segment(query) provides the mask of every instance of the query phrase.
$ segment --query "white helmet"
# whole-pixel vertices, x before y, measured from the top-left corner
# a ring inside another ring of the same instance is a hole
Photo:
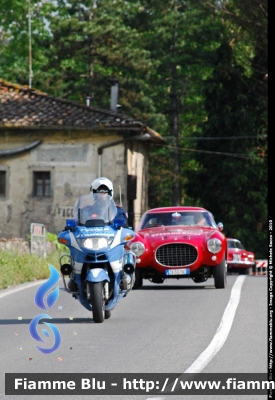
[[[92,182],[90,189],[91,194],[92,193],[96,193],[96,191],[99,187],[103,185],[107,187],[108,189],[108,194],[112,199],[113,195],[113,185],[111,181],[107,178],[103,177],[100,177],[96,179]]]

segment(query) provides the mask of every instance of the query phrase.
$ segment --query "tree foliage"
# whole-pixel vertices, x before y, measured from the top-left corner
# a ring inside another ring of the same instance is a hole
[[[53,95],[85,103],[87,96],[91,98],[91,104],[109,110],[111,82],[115,79],[119,84],[119,101],[121,112],[132,116],[159,132],[166,138],[166,145],[161,147],[155,146],[150,148],[149,206],[154,207],[175,204],[188,204],[201,205],[212,211],[217,220],[223,220],[226,234],[242,240],[245,246],[256,252],[257,258],[266,257],[267,185],[267,0],[243,0],[209,1],[195,0],[84,0],[80,2],[73,0],[33,0],[29,2],[2,0],[0,20],[0,78],[21,84],[29,84],[31,59],[33,73],[32,86]],[[31,41],[29,36],[31,15]]]
[[[202,140],[198,141],[197,148],[198,152],[196,158],[199,165],[197,172],[189,172],[187,188],[188,193],[213,212],[216,219],[224,221],[226,236],[239,238],[247,248],[252,249],[258,258],[267,258],[267,249],[266,242],[268,217],[267,212],[267,96],[266,67],[267,53],[266,40],[258,46],[256,37],[247,30],[237,38],[240,43],[235,43],[231,36],[231,28],[215,53],[216,54],[212,76],[205,80],[203,87],[206,99],[205,106],[207,114],[207,121],[202,124]],[[248,37],[251,57],[248,59],[247,42]],[[232,28],[232,19],[237,22],[230,11],[230,27]],[[239,51],[243,48],[243,57]],[[242,20],[246,21],[244,14]],[[235,12],[238,4],[236,1]]]

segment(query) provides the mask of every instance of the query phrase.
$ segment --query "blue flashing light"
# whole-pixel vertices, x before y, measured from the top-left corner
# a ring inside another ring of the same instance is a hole
[[[76,220],[74,219],[67,219],[66,222],[66,226],[69,227],[74,227],[78,224],[76,224]]]
[[[117,227],[122,227],[124,223],[124,218],[115,218],[114,221],[114,225]]]

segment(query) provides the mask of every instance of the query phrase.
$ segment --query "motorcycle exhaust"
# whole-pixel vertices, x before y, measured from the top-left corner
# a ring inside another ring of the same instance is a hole
[[[123,270],[125,273],[130,275],[134,273],[136,262],[136,258],[134,254],[129,252],[124,255]]]

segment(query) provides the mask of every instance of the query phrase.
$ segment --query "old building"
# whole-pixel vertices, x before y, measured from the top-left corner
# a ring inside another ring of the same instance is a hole
[[[116,112],[94,108],[48,95],[37,90],[0,80],[0,237],[26,237],[30,231],[30,224],[35,222],[45,225],[48,231],[57,233],[64,228],[66,218],[72,217],[72,209],[76,199],[79,195],[88,193],[92,181],[99,176],[106,176],[114,182],[114,200],[128,211],[130,224],[135,227],[141,215],[148,207],[147,199],[148,171],[148,143],[164,143],[161,136],[140,122]]]

